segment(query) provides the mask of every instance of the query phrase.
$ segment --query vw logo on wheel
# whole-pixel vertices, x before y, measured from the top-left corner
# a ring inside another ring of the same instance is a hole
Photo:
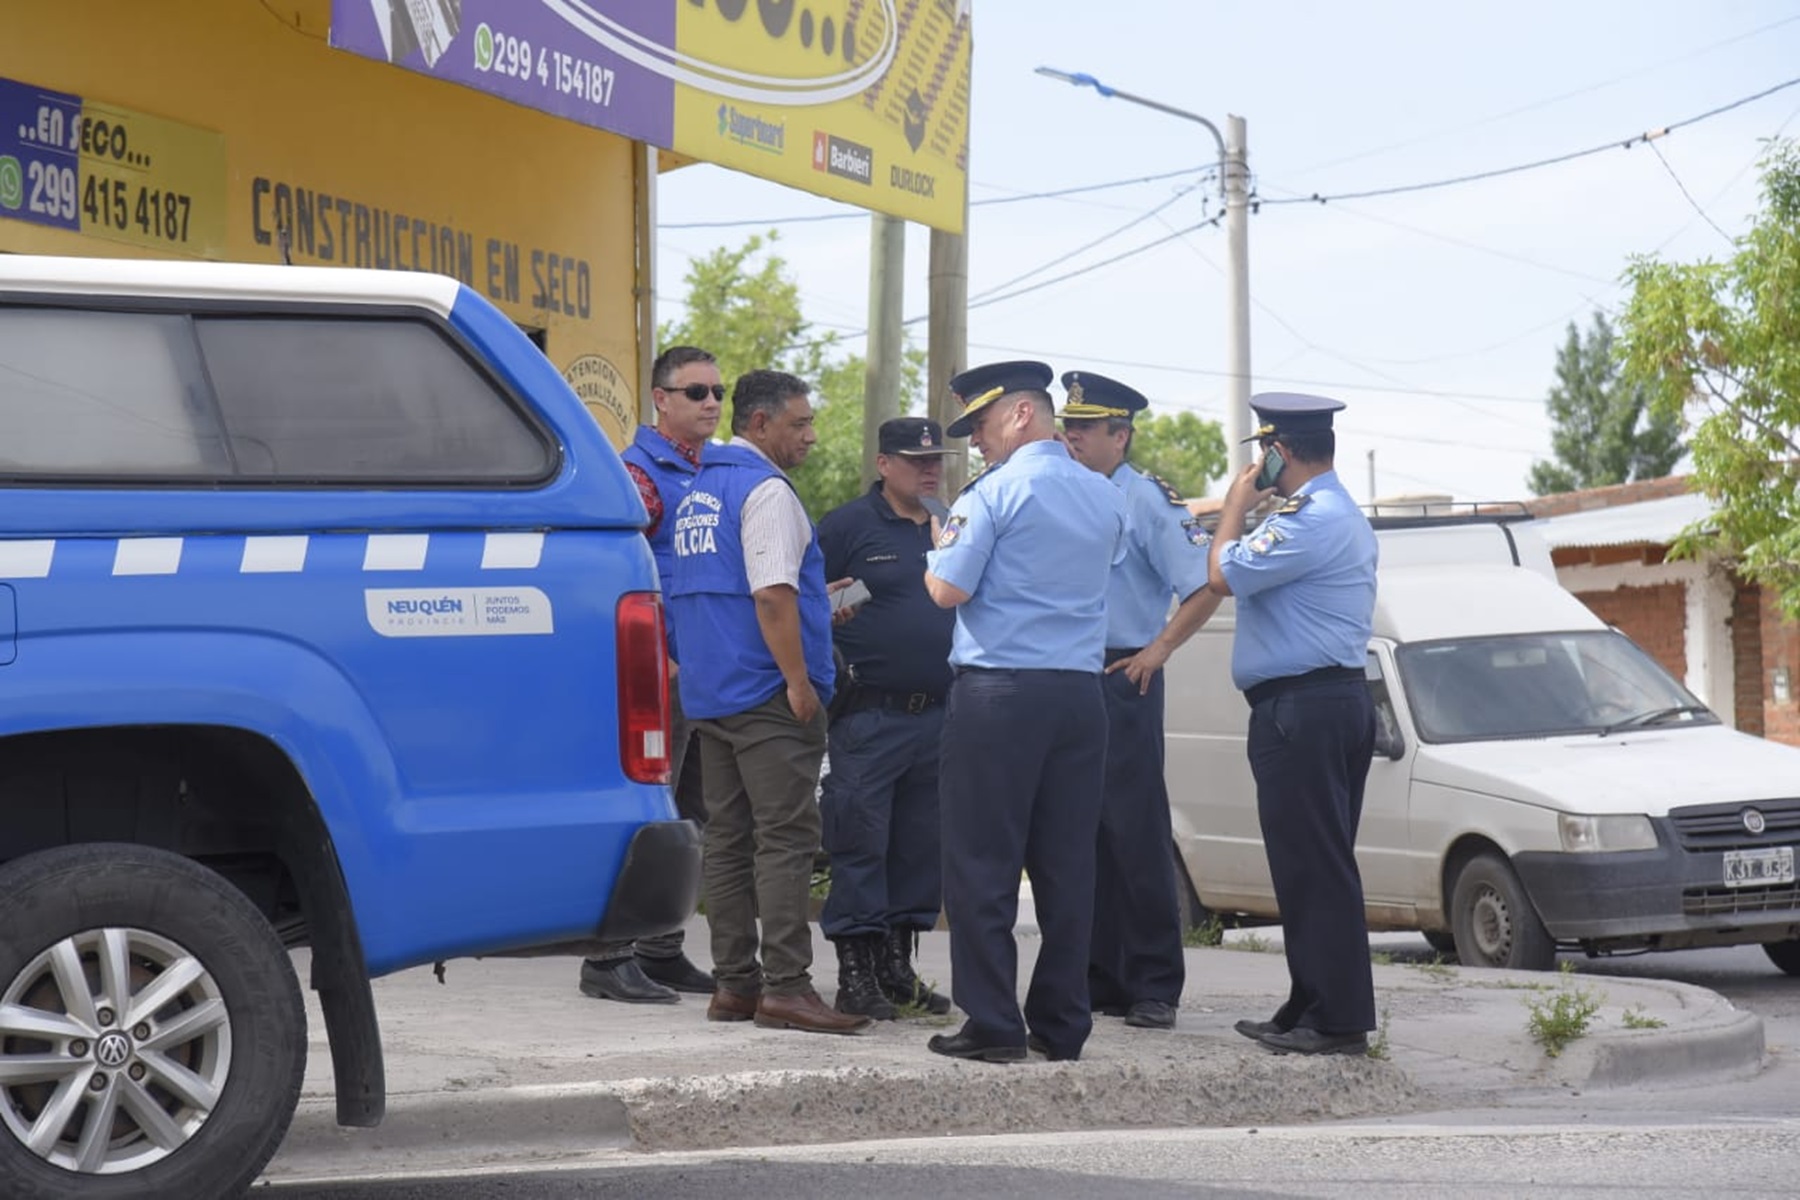
[[[1767,827],[1765,816],[1756,808],[1747,808],[1742,811],[1741,818],[1744,829],[1751,835],[1761,835]]]
[[[118,1032],[109,1032],[101,1037],[96,1044],[95,1057],[99,1064],[111,1068],[117,1068],[125,1064],[131,1056],[131,1042],[125,1034]]]

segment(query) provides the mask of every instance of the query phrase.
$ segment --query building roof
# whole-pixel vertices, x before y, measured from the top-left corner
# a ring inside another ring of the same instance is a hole
[[[1570,547],[1596,547],[1642,545],[1666,546],[1693,523],[1707,521],[1714,512],[1714,504],[1702,494],[1683,493],[1663,497],[1568,513],[1535,522],[1534,528],[1552,550]]]

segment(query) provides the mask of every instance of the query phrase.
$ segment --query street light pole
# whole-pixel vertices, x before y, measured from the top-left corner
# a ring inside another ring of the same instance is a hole
[[[1250,377],[1249,277],[1247,244],[1249,179],[1245,120],[1240,116],[1228,116],[1226,133],[1203,116],[1105,85],[1090,75],[1039,67],[1036,73],[1078,86],[1091,86],[1103,97],[1120,99],[1201,125],[1212,135],[1218,152],[1221,191],[1224,199],[1228,255],[1227,273],[1228,291],[1227,348],[1228,391],[1225,433],[1229,461],[1233,474],[1249,462],[1250,447],[1243,442],[1252,430],[1249,408]]]

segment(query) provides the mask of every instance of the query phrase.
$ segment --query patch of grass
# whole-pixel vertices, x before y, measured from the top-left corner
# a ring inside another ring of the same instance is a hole
[[[1588,987],[1573,984],[1574,967],[1571,962],[1562,965],[1562,985],[1543,996],[1525,998],[1528,1013],[1527,1030],[1551,1058],[1557,1057],[1568,1044],[1586,1034],[1603,1001],[1603,995]]]
[[[1622,1021],[1626,1028],[1635,1029],[1649,1029],[1662,1028],[1666,1026],[1666,1022],[1662,1019],[1645,1014],[1640,1004],[1624,1011],[1622,1015]]]
[[[1223,943],[1224,923],[1217,914],[1210,914],[1203,923],[1187,927],[1183,933],[1183,945],[1189,947],[1218,947]]]
[[[1273,945],[1265,938],[1254,932],[1247,932],[1234,941],[1223,943],[1224,948],[1254,953],[1264,953],[1273,951]]]
[[[1430,961],[1410,964],[1412,969],[1437,981],[1446,983],[1456,980],[1459,976],[1455,969],[1441,960],[1435,958]]]
[[[1386,1061],[1390,1057],[1389,1010],[1383,1007],[1375,1036],[1370,1041],[1366,1056]]]
[[[915,999],[895,1004],[897,1019],[920,1020],[930,1024],[947,1024],[950,1019],[948,1015],[939,1016],[930,1012],[917,998],[936,989],[935,981],[929,981],[921,979],[919,983],[919,989],[915,994]]]
[[[1378,966],[1386,966],[1393,965],[1394,961],[1393,953],[1387,951],[1372,951],[1370,957],[1372,964]]]

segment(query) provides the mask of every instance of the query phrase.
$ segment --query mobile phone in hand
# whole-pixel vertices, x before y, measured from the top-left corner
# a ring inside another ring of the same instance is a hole
[[[861,579],[855,579],[846,587],[830,594],[831,610],[834,614],[844,608],[855,607],[868,601],[871,597],[871,591]]]
[[[1255,481],[1257,489],[1264,490],[1274,487],[1285,465],[1285,460],[1278,448],[1271,446],[1265,453],[1261,466]]]

